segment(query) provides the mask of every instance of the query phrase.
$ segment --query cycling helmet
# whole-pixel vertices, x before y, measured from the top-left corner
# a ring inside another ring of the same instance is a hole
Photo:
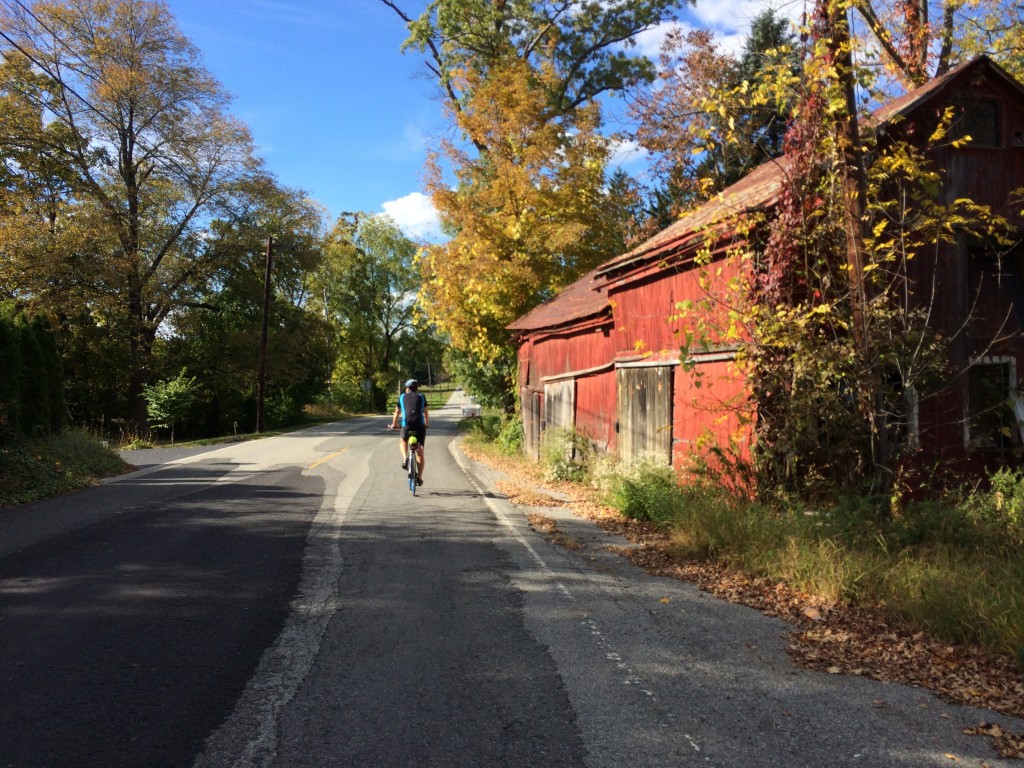
[[[405,382],[405,387],[414,391],[418,389],[419,383],[416,379],[410,379]]]

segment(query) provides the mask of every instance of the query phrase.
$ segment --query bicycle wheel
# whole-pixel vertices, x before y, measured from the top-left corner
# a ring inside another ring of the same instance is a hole
[[[418,469],[417,456],[417,441],[415,436],[410,436],[408,443],[408,458],[409,462],[408,477],[409,488],[414,497],[416,494]]]

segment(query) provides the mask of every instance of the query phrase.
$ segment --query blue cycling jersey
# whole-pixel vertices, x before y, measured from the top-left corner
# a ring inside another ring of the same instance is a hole
[[[399,402],[402,418],[401,426],[406,427],[421,427],[425,426],[425,419],[424,414],[426,407],[426,398],[422,393],[412,392],[408,392],[400,395]]]

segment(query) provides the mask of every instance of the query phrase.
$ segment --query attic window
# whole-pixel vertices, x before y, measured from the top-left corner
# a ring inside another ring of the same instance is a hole
[[[1001,115],[1001,103],[994,100],[972,99],[960,99],[958,103],[958,114],[951,128],[951,136],[954,141],[970,137],[969,147],[998,148],[1002,146]]]

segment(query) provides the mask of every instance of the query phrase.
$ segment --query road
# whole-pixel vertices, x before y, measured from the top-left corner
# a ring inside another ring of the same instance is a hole
[[[497,493],[498,473],[465,460],[455,440],[458,406],[432,412],[425,485],[414,499],[405,488],[395,436],[384,431],[387,418],[351,420],[274,438],[179,454],[138,456],[140,471],[84,492],[0,513],[0,766],[177,767],[298,766],[589,766],[715,766],[720,768],[1004,766],[985,740],[960,731],[987,720],[1021,732],[1024,723],[984,711],[946,705],[922,690],[798,669],[785,654],[787,625],[749,609],[720,601],[683,582],[649,576],[606,548],[626,543],[555,507],[541,510],[583,546],[573,551],[550,543],[529,529],[524,512]]]

